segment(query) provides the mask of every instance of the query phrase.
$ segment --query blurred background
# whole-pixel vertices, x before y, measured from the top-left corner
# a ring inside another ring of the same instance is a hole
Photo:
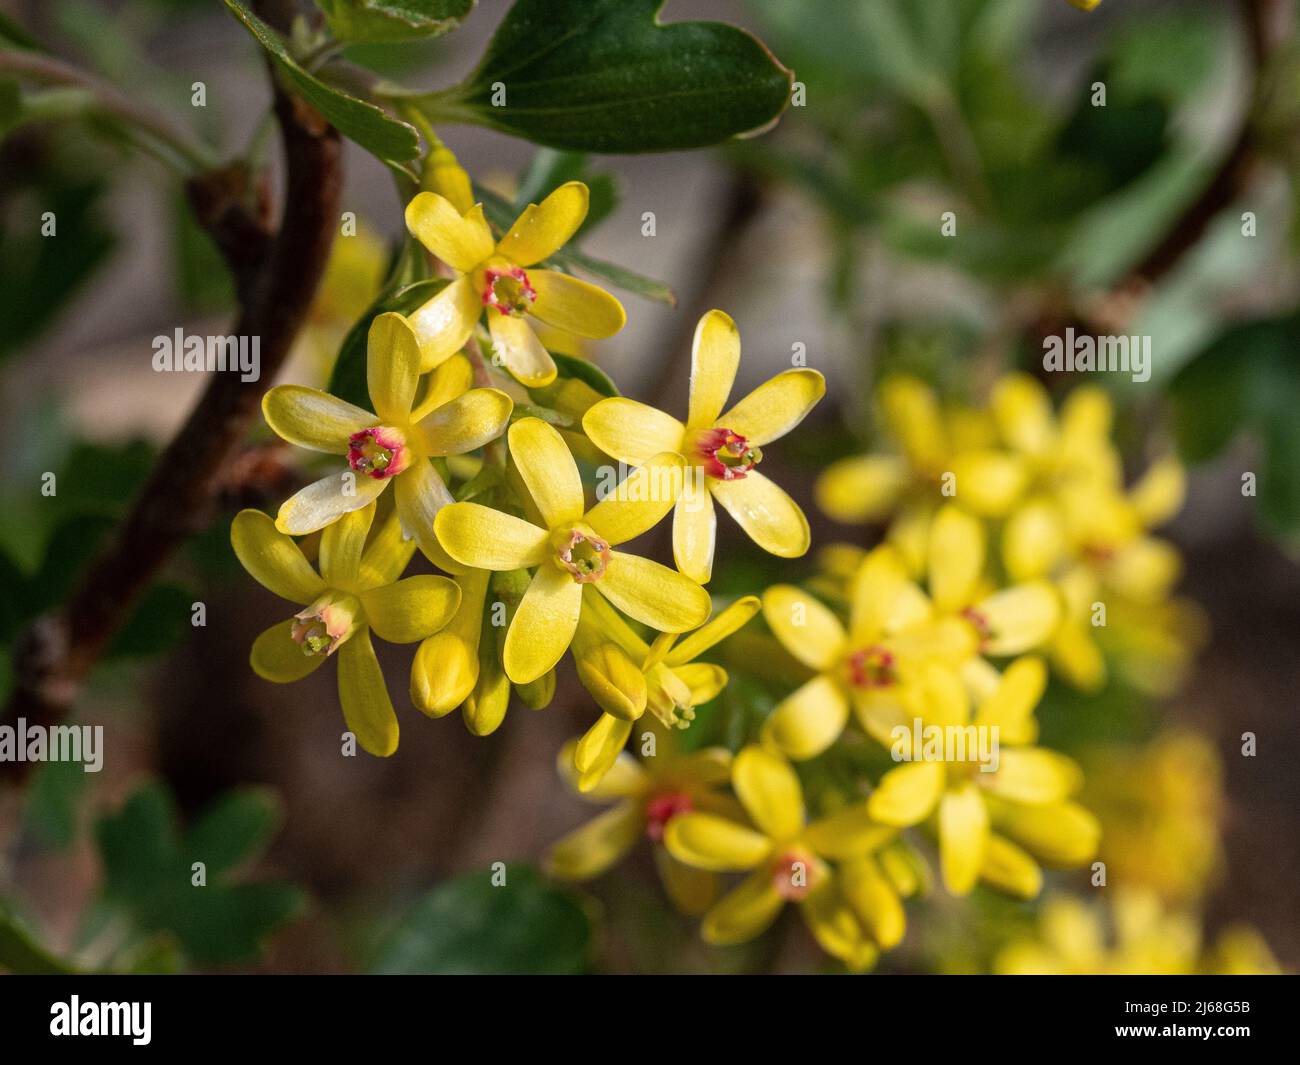
[[[757,32],[806,90],[773,132],[713,151],[587,160],[615,205],[584,239],[583,250],[670,284],[677,307],[625,295],[629,327],[587,351],[630,397],[684,410],[691,331],[705,309],[724,307],[742,328],[742,390],[786,367],[797,344],[828,378],[828,398],[771,463],[812,520],[814,543],[875,543],[880,531],[831,523],[813,505],[813,480],[831,461],[880,444],[871,393],[881,374],[906,369],[955,398],[977,398],[1003,370],[1041,365],[1041,338],[1069,325],[1155,338],[1151,381],[1105,375],[1120,415],[1115,435],[1135,473],[1172,446],[1192,465],[1186,507],[1164,532],[1185,555],[1180,593],[1204,612],[1204,641],[1183,674],[1145,688],[1118,680],[1088,699],[1054,686],[1041,713],[1045,739],[1097,767],[1090,794],[1106,828],[1101,857],[1136,874],[1171,908],[1196,913],[1207,944],[1224,928],[1253,925],[1284,969],[1300,967],[1300,785],[1296,693],[1300,676],[1300,418],[1296,259],[1300,61],[1291,2],[1108,0],[1088,15],[1058,0],[668,0],[664,19],[721,18]],[[528,913],[506,913],[459,877],[499,862],[537,864],[546,847],[592,815],[555,773],[558,749],[592,722],[592,702],[564,666],[554,703],[539,713],[515,705],[493,737],[473,738],[456,715],[429,722],[405,698],[410,649],[380,647],[403,732],[394,758],[339,758],[340,716],[330,670],[284,688],[261,681],[246,666],[250,640],[282,613],[277,601],[242,573],[228,548],[229,516],[241,505],[272,508],[307,472],[262,429],[231,476],[226,511],[170,564],[94,676],[73,720],[104,725],[107,758],[99,775],[55,764],[0,788],[0,913],[58,964],[317,972],[490,967],[628,972],[817,970],[826,966],[795,919],[744,948],[710,949],[662,897],[647,848],[596,882],[560,892],[536,876]],[[0,491],[1,638],[11,642],[24,619],[60,600],[195,399],[201,378],[151,370],[155,334],[227,332],[234,299],[216,251],[188,217],[179,184],[157,165],[70,123],[20,126],[0,143],[0,414],[10,446]],[[218,3],[199,0],[0,0],[0,9],[48,44],[237,153],[266,139],[267,80],[256,45]],[[309,327],[282,379],[323,385],[345,332],[375,297],[401,224],[401,202],[383,165],[348,143],[343,203],[363,224],[358,237],[339,240]],[[1041,908],[980,893],[960,904],[937,890],[909,910],[910,933],[881,971],[984,971],[1012,935],[1031,935]],[[416,85],[449,86],[472,67],[508,3],[482,0],[458,32],[438,42],[350,48],[349,60]],[[226,833],[239,882],[200,913],[181,916],[155,878],[176,856],[178,826]],[[536,149],[490,132],[451,126],[439,133],[479,181],[510,193]],[[734,526],[721,527],[717,589],[735,592],[813,572],[760,556]],[[732,707],[702,707],[698,726],[725,740]],[[56,210],[59,240],[42,240],[34,219]],[[1053,889],[1087,891],[1084,872],[1054,878]],[[940,235],[942,212],[955,211],[961,240]],[[1242,472],[1260,474],[1259,496],[1242,496]],[[58,473],[57,497],[40,495],[42,472]],[[206,603],[206,627],[190,626],[191,603]],[[190,106],[192,84],[206,84],[206,107]],[[1244,732],[1257,736],[1257,754],[1241,756]],[[1106,84],[1106,107],[1090,102],[1095,82]]]

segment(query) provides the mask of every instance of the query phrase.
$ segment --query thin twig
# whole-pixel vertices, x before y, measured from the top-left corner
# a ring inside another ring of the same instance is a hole
[[[260,338],[261,374],[256,382],[243,382],[238,374],[216,371],[188,420],[166,448],[119,530],[61,609],[38,619],[20,639],[15,650],[15,689],[5,714],[39,724],[56,721],[76,699],[89,673],[139,597],[180,544],[209,521],[225,465],[240,444],[264,394],[287,357],[317,289],[338,222],[341,179],[339,136],[312,107],[276,86],[274,108],[280,127],[286,162],[283,216],[278,232],[270,229],[264,204],[249,210],[248,188],[241,186],[239,168],[226,168],[193,180],[189,189],[196,210],[225,255],[235,275],[241,304],[235,334]],[[5,762],[0,771],[20,772],[26,763]]]

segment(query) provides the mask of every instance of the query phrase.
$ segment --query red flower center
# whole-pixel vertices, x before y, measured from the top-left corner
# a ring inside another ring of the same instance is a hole
[[[670,792],[653,796],[646,805],[646,835],[655,842],[662,841],[668,821],[679,814],[690,812],[694,807],[690,797],[680,792]]]
[[[749,445],[747,438],[724,427],[717,427],[700,432],[696,438],[694,450],[701,460],[706,473],[714,478],[727,481],[741,479],[762,460],[761,449]]]
[[[409,465],[409,456],[403,434],[398,430],[389,427],[378,426],[353,433],[349,438],[348,461],[351,469],[377,479],[385,479],[399,473]]]
[[[988,644],[995,634],[988,618],[985,614],[973,607],[966,607],[961,612],[961,616],[972,624],[977,631],[981,649]]]
[[[854,652],[849,656],[846,664],[850,682],[855,688],[868,689],[889,687],[898,681],[894,655],[883,646],[874,645]]]
[[[497,309],[502,316],[521,317],[535,302],[537,294],[523,268],[514,267],[507,269],[488,268],[484,273],[483,306]]]
[[[560,565],[569,572],[577,583],[594,583],[603,575],[611,559],[610,545],[589,531],[570,529],[567,535],[560,534],[556,556]]]
[[[785,900],[797,902],[807,897],[814,884],[814,863],[810,856],[799,852],[789,852],[778,858],[772,868],[773,883],[778,894]]]

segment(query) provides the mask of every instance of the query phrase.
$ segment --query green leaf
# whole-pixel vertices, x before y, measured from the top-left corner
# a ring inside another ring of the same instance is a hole
[[[567,378],[575,378],[582,381],[604,396],[611,397],[620,395],[618,388],[610,377],[593,362],[572,355],[551,351],[551,355],[557,366],[558,377]]]
[[[421,898],[400,920],[384,942],[370,971],[385,974],[578,974],[588,967],[594,932],[587,911],[575,895],[546,881],[531,866],[510,866],[504,886],[493,886],[490,871],[473,873],[445,882]]]
[[[416,157],[419,151],[418,135],[414,127],[389,115],[379,107],[325,83],[298,64],[276,32],[254,14],[243,0],[225,0],[226,6],[272,57],[301,94],[341,133],[387,163],[405,169],[401,164]]]
[[[373,319],[382,313],[393,312],[410,314],[434,296],[449,283],[444,277],[419,281],[401,287],[392,293],[382,297],[355,323],[345,338],[332,371],[327,391],[366,410],[371,409],[366,372],[366,357],[368,333]]]
[[[422,38],[434,38],[454,30],[473,8],[475,0],[316,0],[317,5],[323,12],[334,36],[340,40],[352,42],[396,43]]]
[[[608,153],[631,153],[682,150],[716,144],[733,136],[758,131],[776,121],[789,99],[792,77],[759,40],[735,27],[713,22],[658,23],[656,15],[664,0],[517,0],[494,35],[479,66],[462,84],[446,91],[410,97],[435,122],[456,121],[480,125],[555,148]]]
[[[173,801],[163,785],[154,782],[135,791],[119,811],[104,817],[97,826],[96,834],[104,867],[103,900],[92,912],[118,911],[126,915],[139,937],[149,941],[160,935],[171,935],[192,962],[215,965],[245,961],[257,956],[263,939],[302,910],[304,899],[299,889],[280,883],[231,883],[231,870],[254,857],[280,821],[279,806],[263,789],[236,790],[219,800],[188,833],[181,834]],[[205,863],[206,884],[193,883],[195,861]]]
[[[0,969],[16,975],[46,975],[67,974],[75,971],[41,946],[28,927],[0,900]]]

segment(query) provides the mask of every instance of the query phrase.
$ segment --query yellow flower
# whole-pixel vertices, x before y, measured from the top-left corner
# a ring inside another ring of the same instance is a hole
[[[398,580],[415,547],[403,540],[397,515],[392,515],[371,535],[376,506],[373,500],[327,527],[320,541],[319,575],[310,565],[297,544],[260,511],[244,510],[235,517],[230,534],[233,548],[242,565],[258,582],[279,596],[304,607],[295,616],[264,631],[253,644],[250,660],[253,670],[265,679],[284,684],[307,676],[337,652],[339,696],[347,726],[364,750],[379,756],[391,755],[398,745],[398,723],[370,637],[371,630],[389,642],[409,643],[424,639],[450,621],[460,601],[460,591],[450,579],[426,574]]]
[[[811,824],[806,823],[802,789],[795,771],[781,758],[753,745],[736,755],[732,765],[732,786],[755,828],[706,812],[687,812],[670,819],[665,835],[666,847],[675,858],[697,868],[719,872],[742,871],[751,874],[708,911],[701,926],[704,939],[715,944],[735,944],[750,940],[769,927],[787,901],[796,901],[811,932],[824,949],[856,971],[872,966],[880,948],[887,949],[899,943],[905,930],[905,916],[898,893],[873,856],[895,833],[871,820],[861,802]]]
[[[745,625],[759,609],[759,600],[752,596],[739,599],[678,643],[674,634],[665,633],[648,646],[600,596],[588,592],[573,645],[580,680],[605,712],[573,748],[576,788],[585,792],[598,786],[625,747],[633,725],[648,708],[663,727],[685,729],[694,718],[694,707],[714,699],[727,684],[727,672],[719,666],[694,660]]]
[[[454,503],[440,510],[434,523],[437,537],[449,556],[463,565],[490,570],[536,570],[506,633],[504,669],[512,682],[523,685],[543,675],[556,664],[572,641],[584,603],[584,586],[590,586],[625,614],[662,632],[683,632],[702,623],[711,611],[708,593],[695,582],[657,563],[612,548],[645,532],[664,517],[673,504],[682,463],[678,455],[659,455],[629,477],[598,504],[587,511],[578,468],[558,432],[538,418],[523,418],[510,427],[508,438],[512,461],[542,525],[473,502]]]
[[[1071,5],[1083,11],[1091,11],[1100,5],[1101,0],[1067,0]]]
[[[812,369],[791,369],[778,374],[723,413],[740,361],[740,337],[733,320],[717,309],[702,316],[694,336],[687,424],[654,408],[622,397],[606,398],[583,415],[583,430],[602,451],[630,465],[641,465],[660,452],[676,452],[684,456],[689,470],[673,519],[674,558],[680,571],[700,583],[707,583],[711,575],[717,523],[712,502],[715,498],[762,549],[785,559],[805,554],[811,538],[805,515],[784,491],[754,469],[763,456],[761,448],[796,427],[825,393],[824,376]]]
[[[643,836],[653,841],[655,860],[662,882],[673,903],[686,914],[701,915],[714,901],[718,892],[718,876],[677,861],[662,844],[666,827],[676,816],[693,811],[704,811],[732,819],[744,819],[734,799],[717,790],[729,780],[732,758],[727,749],[714,747],[687,753],[678,749],[671,733],[658,728],[652,732],[655,748],[639,762],[623,751],[598,787],[586,790],[580,789],[573,768],[576,741],[571,741],[561,750],[557,765],[564,780],[592,800],[615,804],[608,810],[557,842],[547,853],[543,863],[549,874],[565,880],[586,880],[599,876],[625,857]]]
[[[422,372],[433,368],[463,347],[484,310],[496,357],[524,386],[539,387],[556,378],[556,366],[525,316],[531,316],[548,325],[583,337],[604,338],[619,332],[627,318],[619,301],[596,286],[555,270],[530,269],[559,250],[580,227],[588,211],[588,188],[575,180],[556,189],[539,205],[529,205],[499,242],[494,240],[479,204],[463,211],[437,192],[421,192],[406,206],[406,226],[426,249],[457,272],[454,281],[410,317],[419,342]]]
[[[413,331],[401,314],[387,313],[376,317],[369,331],[367,377],[374,414],[320,390],[291,385],[273,387],[263,399],[263,414],[273,430],[287,441],[316,451],[347,456],[350,470],[331,474],[299,491],[281,506],[275,525],[282,532],[298,536],[324,528],[343,515],[368,505],[395,479],[396,509],[404,530],[437,565],[447,562],[432,532],[434,514],[453,499],[429,458],[471,452],[503,434],[514,404],[504,392],[488,388],[469,389],[468,362],[454,359],[428,378],[423,396],[416,402],[420,381],[418,352]]]
[[[831,464],[815,482],[815,497],[820,508],[834,520],[852,524],[884,521],[896,515],[888,537],[900,551],[911,572],[918,573],[924,566],[924,536],[947,479],[962,506],[981,517],[1003,518],[1026,486],[1026,471],[1022,460],[999,445],[992,420],[986,413],[959,407],[943,407],[931,387],[910,375],[890,375],[879,384],[878,399],[883,429],[894,450],[850,457]]]
[[[1041,875],[1031,856],[1008,840],[991,834],[990,797],[1004,810],[1026,805],[1051,809],[1065,803],[1082,783],[1082,773],[1069,758],[1044,748],[1022,745],[1034,732],[1031,715],[1046,683],[1046,668],[1039,658],[1023,658],[1014,663],[975,707],[961,679],[952,670],[934,663],[928,666],[922,680],[921,713],[894,732],[891,754],[901,764],[885,773],[868,801],[868,811],[876,821],[901,827],[918,824],[935,815],[943,880],[954,895],[966,895],[982,876],[1001,889],[1022,897],[1033,897],[1041,887]],[[1061,817],[1060,834],[1080,835],[1076,816]],[[1084,829],[1078,846],[1095,847],[1097,832],[1094,821]]]

